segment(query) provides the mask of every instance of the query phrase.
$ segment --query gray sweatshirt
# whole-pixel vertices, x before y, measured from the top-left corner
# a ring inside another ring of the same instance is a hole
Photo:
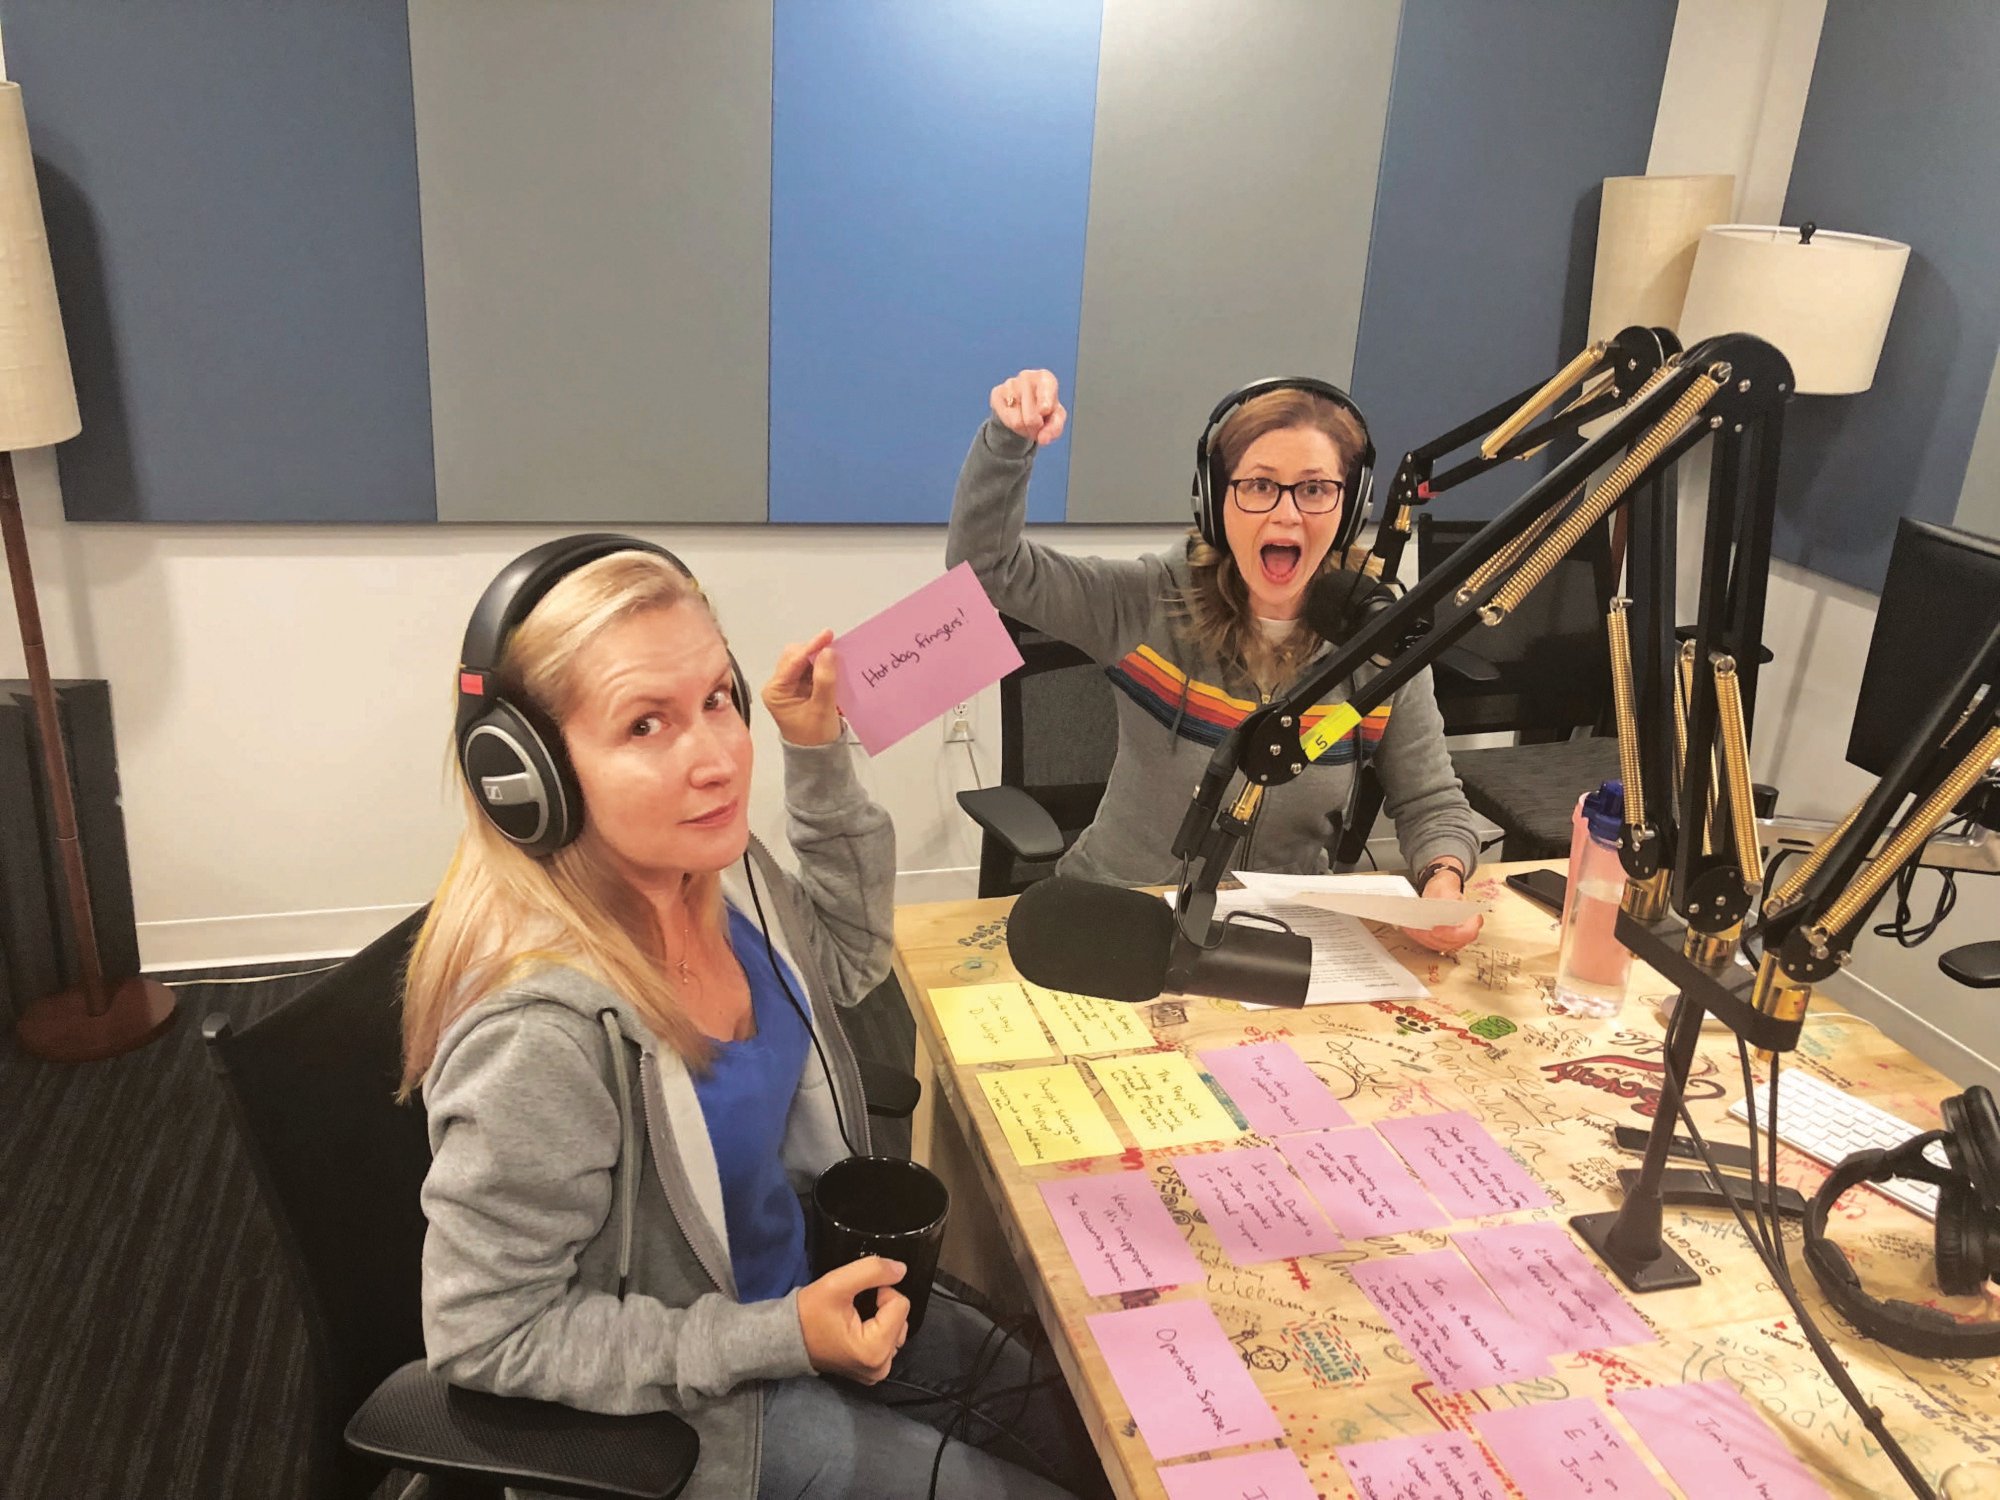
[[[762,1380],[812,1374],[793,1294],[775,1301],[738,1302],[715,1155],[689,1070],[618,993],[576,969],[549,966],[476,1003],[447,1030],[423,1085],[434,1159],[421,1196],[430,1223],[424,1251],[422,1308],[428,1363],[457,1385],[613,1413],[672,1409],[698,1429],[702,1452],[685,1500],[747,1500],[755,1494],[761,1441]],[[751,857],[774,948],[797,976],[832,1073],[832,1088],[810,1048],[790,1109],[783,1160],[802,1193],[821,1169],[847,1154],[836,1124],[834,1099],[858,1150],[869,1151],[866,1109],[854,1056],[833,1007],[858,1001],[888,972],[893,934],[894,836],[888,817],[859,787],[845,745],[785,748],[787,828],[800,871],[787,875],[754,840]],[[725,900],[755,917],[740,866],[724,879]]]
[[[1058,865],[1067,876],[1132,885],[1172,883],[1179,872],[1168,846],[1213,747],[1265,697],[1243,672],[1195,650],[1178,624],[1173,603],[1188,581],[1185,557],[1155,554],[1131,561],[1073,557],[1028,540],[1022,532],[1035,445],[990,418],[976,436],[959,477],[947,542],[947,566],[970,562],[993,603],[1005,613],[1079,648],[1103,665],[1117,697],[1117,751],[1099,813]],[[1269,790],[1234,864],[1243,869],[1312,874],[1326,870],[1331,819],[1346,810],[1359,762],[1375,765],[1404,858],[1413,872],[1441,855],[1456,855],[1470,872],[1478,853],[1476,827],[1444,743],[1442,723],[1427,670],[1411,680],[1295,780]],[[1339,703],[1354,686],[1351,680],[1324,705]]]

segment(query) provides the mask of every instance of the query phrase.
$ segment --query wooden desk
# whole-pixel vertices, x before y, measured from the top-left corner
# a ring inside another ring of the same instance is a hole
[[[1323,1497],[1352,1496],[1334,1446],[1466,1426],[1471,1412],[1573,1396],[1603,1397],[1624,1386],[1727,1378],[1761,1409],[1833,1494],[1862,1497],[1908,1493],[1818,1365],[1727,1210],[1665,1210],[1669,1242],[1706,1277],[1701,1287],[1631,1298],[1659,1341],[1552,1359],[1556,1377],[1447,1396],[1427,1381],[1343,1268],[1363,1258],[1445,1246],[1443,1231],[1352,1241],[1335,1254],[1242,1268],[1230,1263],[1173,1170],[1175,1155],[1262,1141],[1255,1134],[1209,1146],[1139,1153],[1113,1108],[1099,1100],[1127,1149],[1125,1158],[1021,1168],[1009,1148],[974,1075],[1003,1064],[957,1067],[941,1042],[930,989],[1013,977],[1004,941],[1005,899],[910,906],[897,914],[897,972],[917,1011],[920,1068],[933,1076],[917,1121],[917,1153],[956,1182],[947,1256],[961,1266],[1004,1248],[1050,1335],[1115,1488],[1124,1497],[1162,1497],[1165,1490],[1083,1320],[1119,1301],[1088,1296],[1035,1185],[1039,1178],[1143,1163],[1209,1272],[1204,1285],[1167,1289],[1165,1298],[1205,1296],[1240,1351]],[[1649,1126],[1658,1084],[1662,1038],[1651,1001],[1671,988],[1641,967],[1623,1015],[1605,1023],[1550,1016],[1544,998],[1556,964],[1554,920],[1499,883],[1507,867],[1482,868],[1472,894],[1494,907],[1478,943],[1453,959],[1427,953],[1388,927],[1374,930],[1434,991],[1430,1002],[1260,1011],[1208,1000],[1163,1000],[1145,1008],[1161,1047],[1188,1049],[1283,1036],[1362,1123],[1445,1110],[1471,1109],[1546,1187],[1557,1208],[1474,1223],[1552,1220],[1617,1205],[1616,1169],[1638,1163],[1613,1145],[1614,1125]],[[1800,1225],[1787,1224],[1793,1274],[1807,1300],[1900,1441],[1933,1479],[1960,1460],[2000,1456],[2000,1360],[1937,1363],[1895,1353],[1849,1332],[1826,1307],[1799,1252]],[[1859,1020],[1819,1006],[1788,1066],[1802,1066],[1928,1128],[1953,1085]],[[1871,1292],[1939,1305],[1964,1318],[2000,1319],[2000,1301],[1940,1296],[1931,1277],[1930,1223],[1862,1188],[1844,1198],[1833,1229]],[[1742,1088],[1732,1036],[1705,1034],[1690,1089],[1695,1116],[1712,1140],[1742,1141],[1745,1129],[1725,1113]],[[1824,1171],[1786,1146],[1779,1179],[1811,1196]]]

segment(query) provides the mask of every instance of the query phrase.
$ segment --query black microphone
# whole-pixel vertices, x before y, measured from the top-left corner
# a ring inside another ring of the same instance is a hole
[[[1397,603],[1398,596],[1392,589],[1364,571],[1344,568],[1318,576],[1309,587],[1303,606],[1303,617],[1308,625],[1325,640],[1343,642],[1354,638],[1373,616]]]
[[[1008,947],[1012,961],[1023,977],[1044,987],[1130,1003],[1149,1001],[1164,993],[1195,994],[1259,1004],[1295,1007],[1304,1005],[1312,964],[1312,940],[1286,930],[1242,921],[1211,923],[1203,943],[1189,941],[1166,902],[1148,893],[1055,875],[1031,886],[1017,900],[1008,920]]]

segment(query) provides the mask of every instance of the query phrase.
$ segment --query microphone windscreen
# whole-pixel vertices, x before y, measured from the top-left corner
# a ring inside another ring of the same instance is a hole
[[[1171,908],[1155,895],[1056,875],[1031,885],[1017,900],[1008,920],[1007,940],[1011,960],[1023,977],[1044,987],[1124,1002],[1151,1001],[1162,992],[1176,928]]]
[[[1319,575],[1309,587],[1303,606],[1303,616],[1308,626],[1325,640],[1344,641],[1358,633],[1371,611],[1394,601],[1394,593],[1377,579],[1360,570],[1343,568]]]

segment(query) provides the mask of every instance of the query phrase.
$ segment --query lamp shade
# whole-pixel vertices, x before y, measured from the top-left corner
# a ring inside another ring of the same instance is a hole
[[[1725,174],[1610,177],[1604,180],[1595,256],[1588,339],[1594,343],[1632,325],[1677,329],[1700,235],[1707,226],[1728,221],[1733,211],[1735,177]]]
[[[50,445],[76,436],[81,426],[57,296],[20,88],[13,82],[0,82],[0,450],[13,451]]]
[[[1870,236],[1820,231],[1803,241],[1798,228],[1717,224],[1702,235],[1678,331],[1685,345],[1722,332],[1747,332],[1775,344],[1793,366],[1799,394],[1848,394],[1870,388],[1911,249],[1908,244]]]

